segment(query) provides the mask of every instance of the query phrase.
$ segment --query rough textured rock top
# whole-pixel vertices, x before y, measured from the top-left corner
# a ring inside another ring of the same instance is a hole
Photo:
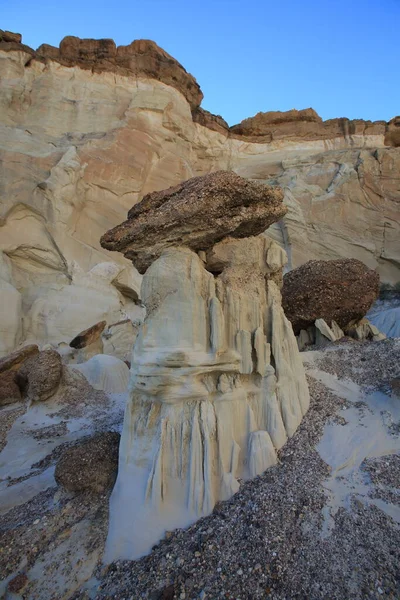
[[[356,259],[340,259],[328,261],[310,261],[288,273],[283,277],[282,302],[284,310],[291,323],[296,334],[314,323],[316,319],[323,319],[328,323],[335,321],[344,329],[351,321],[362,319],[378,296],[379,290],[379,275]]]
[[[41,401],[46,400],[52,396],[57,390],[62,376],[62,365],[61,356],[54,350],[44,350],[25,361],[18,374],[18,384],[26,391],[30,400],[35,401]]]
[[[106,432],[97,435],[69,449],[63,454],[56,467],[55,476],[57,483],[69,491],[74,492],[88,491],[98,493],[105,491],[113,485],[118,469],[118,452],[119,448],[120,434],[115,432]]]
[[[27,345],[17,350],[4,358],[0,359],[0,373],[7,371],[10,369],[17,370],[25,360],[39,353],[39,347],[35,344]]]
[[[70,343],[70,347],[77,349],[81,349],[89,345],[98,340],[107,324],[106,320],[103,320],[83,331],[74,338]]]
[[[200,87],[193,76],[188,73],[181,64],[151,40],[136,40],[126,46],[117,46],[112,39],[82,39],[72,36],[65,37],[58,48],[44,43],[35,51],[21,43],[22,35],[0,31],[0,50],[23,50],[27,52],[34,58],[41,61],[52,60],[69,67],[75,66],[95,72],[110,71],[125,75],[156,79],[179,90],[186,98],[192,109],[199,106],[203,97]]]
[[[139,272],[143,273],[154,260],[167,248],[173,246],[185,246],[197,251],[207,249],[228,236],[242,238],[257,235],[286,214],[287,208],[282,204],[283,194],[282,190],[250,181],[228,171],[218,171],[211,174],[193,178],[161,192],[154,192],[147,195],[128,212],[128,220],[104,234],[101,239],[101,244],[105,249],[123,252],[126,257],[132,260]]]
[[[195,78],[185,70],[183,66],[154,42],[150,40],[136,40],[126,46],[117,46],[112,39],[83,39],[73,36],[67,36],[60,43],[59,48],[46,44],[41,44],[36,51],[22,43],[22,34],[0,30],[0,51],[21,50],[30,55],[27,66],[32,58],[42,62],[52,60],[68,67],[76,66],[96,72],[111,71],[122,75],[155,79],[175,88],[184,95],[191,107],[194,122],[213,130],[234,137],[244,137],[250,141],[263,143],[284,138],[310,140],[344,137],[356,134],[371,135],[378,134],[385,135],[385,144],[389,146],[400,146],[400,137],[396,117],[388,123],[381,121],[372,122],[360,119],[350,120],[346,118],[333,119],[325,121],[311,108],[299,110],[260,112],[236,125],[229,127],[222,117],[200,108],[203,94]]]
[[[384,135],[388,126],[385,121],[370,122],[359,119],[351,120],[344,118],[333,119],[325,121],[311,108],[301,110],[294,109],[283,112],[278,111],[260,112],[253,117],[248,118],[230,128],[231,135],[244,136],[254,141],[267,142],[284,138],[300,138],[306,140],[324,139],[336,137],[344,137],[357,134],[368,135]]]

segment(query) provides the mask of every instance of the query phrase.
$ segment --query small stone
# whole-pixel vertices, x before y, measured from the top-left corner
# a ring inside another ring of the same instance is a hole
[[[36,519],[33,523],[33,525],[37,525],[40,521],[40,519]]]
[[[237,572],[237,573],[239,576],[243,575],[243,570],[241,569],[240,568]]]

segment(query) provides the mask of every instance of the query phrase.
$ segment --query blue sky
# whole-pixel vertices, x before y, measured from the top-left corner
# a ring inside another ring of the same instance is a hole
[[[338,0],[290,1],[248,0],[207,0],[195,2],[191,0],[70,0],[66,2],[55,0],[0,0],[1,28],[22,33],[24,42],[35,48],[46,42],[56,46],[65,35],[99,38],[104,37],[113,38],[119,46],[140,38],[152,39],[178,60],[196,77],[204,94],[203,107],[222,116],[232,125],[260,111],[298,109],[312,107],[325,119],[341,117],[387,120],[400,113],[400,0]]]

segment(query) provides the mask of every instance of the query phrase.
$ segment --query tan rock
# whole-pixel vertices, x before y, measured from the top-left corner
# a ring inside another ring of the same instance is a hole
[[[396,118],[386,125],[343,119],[321,122],[318,116],[306,121],[304,111],[298,111],[297,120],[284,114],[279,118],[284,122],[268,124],[274,137],[258,135],[255,141],[227,130],[222,119],[198,108],[201,94],[193,78],[152,43],[140,42],[114,52],[112,43],[76,41],[64,43],[67,56],[61,57],[60,49],[45,45],[35,51],[21,43],[18,36],[12,41],[0,41],[0,66],[2,77],[0,92],[0,250],[7,264],[0,260],[0,355],[7,355],[21,343],[57,344],[69,341],[91,323],[106,319],[109,324],[137,316],[141,277],[124,256],[104,250],[98,242],[103,232],[123,221],[130,207],[152,192],[213,171],[231,169],[242,176],[267,184],[272,179],[283,188],[288,213],[267,233],[285,249],[289,258],[288,268],[294,268],[313,258],[324,259],[355,257],[379,272],[383,281],[395,283],[400,279],[400,229],[398,215],[400,152],[395,138]],[[111,281],[88,275],[96,264],[113,261],[121,269]],[[74,276],[76,263],[83,274],[78,285]],[[82,60],[75,57],[82,50]]]

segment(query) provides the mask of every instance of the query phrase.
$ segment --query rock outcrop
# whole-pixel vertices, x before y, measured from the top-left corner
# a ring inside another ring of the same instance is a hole
[[[265,141],[270,142],[283,139],[291,139],[309,141],[342,137],[347,138],[354,135],[385,135],[391,127],[391,121],[388,125],[385,121],[370,122],[359,119],[353,120],[342,118],[324,121],[311,107],[300,111],[295,109],[284,112],[277,111],[267,112],[261,112],[254,116],[247,119],[229,129],[232,134],[243,136],[254,141]],[[387,140],[391,140],[389,132]],[[395,145],[393,142],[387,145]]]
[[[379,295],[379,276],[376,272],[369,269],[360,261],[353,259],[341,259],[332,261],[310,261],[298,268],[286,273],[283,279],[282,298],[282,304],[286,315],[292,324],[295,334],[299,334],[301,330],[305,330],[319,319],[323,319],[329,325],[333,320],[343,329],[363,318]]]
[[[283,194],[279,188],[272,188],[248,181],[231,172],[219,171],[206,176],[194,178],[161,192],[155,192],[146,196],[128,212],[128,220],[103,235],[101,245],[108,250],[121,251],[127,258],[131,259],[140,273],[144,273],[150,264],[168,248],[175,246],[185,246],[197,251],[206,249],[229,235],[235,238],[242,238],[260,234],[270,225],[284,216],[286,209],[282,203]]]
[[[139,295],[141,276],[121,254],[111,253],[99,245],[101,234],[125,220],[127,211],[147,194],[176,185],[189,178],[220,170],[230,170],[261,183],[277,182],[283,190],[288,212],[267,233],[285,249],[289,258],[288,268],[295,268],[310,259],[356,258],[378,271],[383,281],[394,283],[400,280],[400,234],[398,211],[400,192],[400,151],[398,147],[398,117],[385,124],[341,119],[323,123],[314,111],[292,111],[259,117],[242,134],[199,106],[202,94],[194,80],[180,65],[150,41],[138,41],[124,48],[116,48],[112,41],[65,39],[58,49],[44,44],[36,51],[23,44],[20,35],[0,31],[0,67],[2,75],[0,94],[0,292],[0,356],[6,356],[21,344],[68,344],[74,337],[94,323],[104,320],[109,324],[142,318]]]
[[[236,176],[223,173],[186,182],[174,196],[170,190],[152,198],[169,198],[171,213],[175,204],[180,208],[186,190],[188,202],[208,205],[200,214],[193,206],[203,241],[208,226],[210,247],[196,254],[190,247],[193,239],[190,235],[178,237],[169,229],[168,236],[176,246],[166,247],[148,268],[143,278],[141,294],[148,313],[136,340],[132,357],[130,397],[125,415],[120,452],[119,474],[111,501],[106,561],[117,557],[136,558],[149,551],[166,530],[182,527],[211,512],[216,502],[227,499],[239,489],[238,479],[255,477],[276,462],[276,452],[295,431],[308,408],[309,396],[302,364],[292,329],[282,310],[279,285],[286,256],[280,247],[264,235],[235,239],[229,236],[215,244],[221,237],[214,227],[213,207],[221,214],[233,202],[229,182],[236,185],[235,215],[243,214],[243,234],[255,231],[248,227],[252,201],[257,209],[257,231],[280,214],[278,192],[245,183]],[[225,219],[224,235],[238,232],[239,218]],[[149,219],[137,219],[142,228],[135,234],[140,239],[153,225],[148,211]],[[105,236],[111,242],[114,235],[121,251],[126,251],[116,228]],[[127,234],[124,239],[128,249],[132,238]],[[263,197],[267,200],[262,210],[259,203]]]

